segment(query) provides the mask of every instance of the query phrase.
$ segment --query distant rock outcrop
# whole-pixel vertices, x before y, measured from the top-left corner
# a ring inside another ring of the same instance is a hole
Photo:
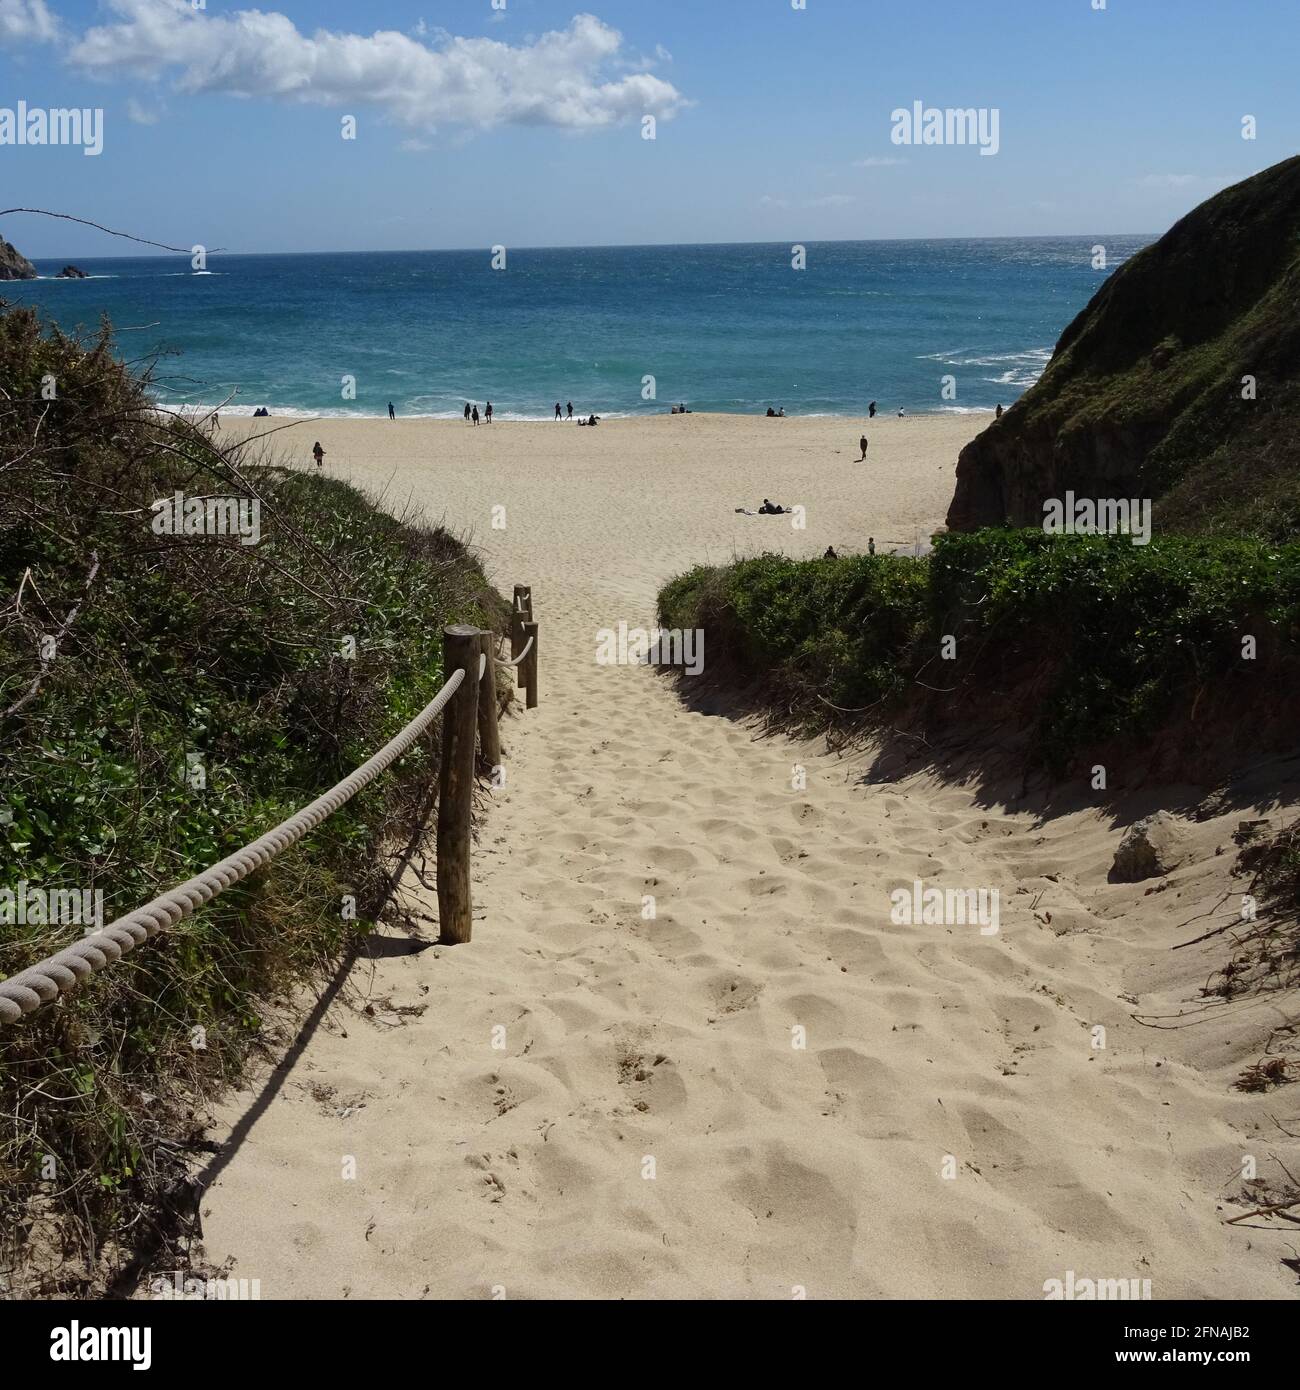
[[[28,280],[37,278],[37,272],[33,264],[28,260],[13,246],[0,237],[0,280]]]
[[[88,278],[87,274],[78,267],[71,265],[66,265],[58,274],[58,278]]]
[[[1040,381],[961,452],[947,526],[962,531],[989,525],[1040,526],[1044,501],[1072,490],[1078,498],[1153,498],[1157,529],[1253,532],[1284,540],[1300,531],[1300,195],[1299,156],[1272,167],[1208,200],[1117,270],[1063,334]]]

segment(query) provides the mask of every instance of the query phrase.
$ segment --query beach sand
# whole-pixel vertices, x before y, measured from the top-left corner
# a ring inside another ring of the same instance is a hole
[[[301,462],[319,437],[331,472],[378,492],[396,513],[412,504],[474,541],[500,590],[530,582],[540,626],[540,708],[503,721],[509,783],[492,798],[475,852],[473,943],[411,951],[395,928],[317,1019],[292,1064],[223,1103],[212,1133],[240,1140],[202,1202],[206,1258],[278,1297],[652,1298],[1041,1297],[1049,1279],[1150,1279],[1152,1297],[1288,1297],[1284,1237],[1222,1225],[1245,1154],[1269,1175],[1278,1099],[1231,1089],[1277,1021],[1266,1007],[1196,1018],[1197,1027],[1154,1028],[1135,1021],[1202,1007],[1198,988],[1225,956],[1221,943],[1169,950],[1206,930],[1227,887],[1238,810],[1192,826],[1193,855],[1162,889],[1106,882],[1122,827],[1087,804],[1046,819],[929,775],[865,782],[870,750],[839,754],[684,705],[671,682],[642,667],[595,664],[598,629],[652,625],[658,585],[690,566],[770,549],[801,555],[923,543],[946,512],[958,450],[985,418],[941,415],[872,421],[867,464],[857,463],[860,420],[667,416],[598,425],[318,420],[273,436]],[[890,922],[890,891],[913,882],[1000,890],[1001,930]],[[805,531],[786,518],[736,515],[764,498],[807,508]],[[432,920],[437,898],[408,875],[405,896]],[[235,421],[238,434],[284,422]]]

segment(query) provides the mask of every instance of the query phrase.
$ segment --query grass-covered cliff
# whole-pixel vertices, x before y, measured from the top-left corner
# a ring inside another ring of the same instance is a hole
[[[507,610],[462,544],[444,532],[391,518],[350,487],[220,449],[200,430],[152,411],[140,385],[115,359],[107,333],[86,345],[43,327],[25,310],[0,314],[0,864],[0,886],[102,891],[107,922],[249,842],[353,770],[415,715],[442,685],[440,627],[455,620],[499,628]],[[185,1171],[195,1099],[233,1078],[262,1027],[261,1000],[334,962],[363,935],[389,888],[384,850],[414,833],[428,812],[437,752],[436,731],[297,847],[190,919],[94,977],[79,990],[0,1033],[0,1277],[24,1246],[24,1288],[38,1290],[42,1260],[50,1269],[46,1291],[96,1287],[91,1255],[105,1243],[139,1244]],[[261,541],[157,531],[153,503],[180,490],[188,497],[230,497],[259,503]],[[12,974],[78,938],[80,926],[0,923],[0,977]],[[343,914],[344,895],[356,898],[356,921]]]
[[[1065,331],[1041,380],[1013,407],[962,451],[948,524],[953,530],[1041,524],[1043,500],[1072,490],[1080,497],[1153,497],[1157,530],[1254,535],[1280,542],[1300,535],[1300,156],[1253,176],[1210,199],[1118,269]]]

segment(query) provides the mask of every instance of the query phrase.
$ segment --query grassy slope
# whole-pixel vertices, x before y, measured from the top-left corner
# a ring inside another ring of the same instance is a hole
[[[84,348],[17,311],[0,316],[0,531],[0,712],[10,708],[39,670],[38,643],[84,594],[84,603],[34,701],[0,724],[0,887],[19,882],[105,891],[107,921],[243,845],[333,784],[406,724],[442,685],[440,626],[454,620],[500,628],[507,609],[461,544],[444,533],[392,519],[346,485],[220,454],[198,430],[154,418],[138,386],[113,359],[107,338]],[[188,1097],[232,1079],[260,1026],[259,997],[335,960],[362,932],[387,891],[380,848],[408,835],[426,812],[437,747],[435,735],[292,851],[169,934],[101,974],[65,1002],[0,1033],[0,1270],[38,1216],[41,1241],[83,1252],[143,1215],[142,1232],[181,1169]],[[262,503],[262,544],[152,533],[150,503],[180,487],[187,495],[256,495]],[[77,926],[0,926],[0,974],[11,974],[76,938]],[[196,790],[182,776],[189,753],[201,756],[208,785]],[[341,917],[343,895],[356,895],[361,921]],[[57,383],[57,399],[41,399],[46,375]],[[342,656],[347,637],[356,639],[355,659]],[[94,553],[100,569],[87,588]]]
[[[1280,541],[1300,534],[1300,218],[1300,161],[1297,156],[1210,198],[1118,270],[1066,330],[1043,377],[1004,417],[964,450],[950,524],[961,529],[1002,523],[1033,524],[1041,518],[1040,501],[1068,487],[1094,495],[1137,495],[1157,498],[1156,520],[1161,529],[1252,533]],[[1242,378],[1257,378],[1257,400],[1242,400]],[[1097,482],[1113,483],[1115,491],[1098,494]]]

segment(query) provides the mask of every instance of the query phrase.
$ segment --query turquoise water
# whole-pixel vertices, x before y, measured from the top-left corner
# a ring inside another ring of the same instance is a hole
[[[1012,402],[1037,378],[1062,330],[1106,278],[1092,267],[1092,247],[1104,243],[1111,271],[1151,237],[1082,237],[1061,239],[807,243],[807,269],[792,270],[789,244],[509,250],[506,270],[492,270],[490,251],[212,256],[207,274],[192,274],[188,257],[119,258],[78,262],[92,280],[9,282],[0,291],[10,302],[37,304],[66,329],[110,315],[130,359],[157,355],[154,393],[168,404],[212,405],[234,394],[229,413],[384,414],[390,399],[402,415],[459,416],[465,402],[491,400],[500,418],[549,418],[557,401],[608,416],[664,411],[679,400],[698,410],[860,415],[873,398],[884,412],[985,409]],[[956,400],[941,398],[941,377],[956,377]],[[42,278],[56,275],[62,261],[37,261]],[[655,377],[656,399],[643,399],[643,377]],[[345,399],[343,377],[355,377],[355,399]]]

